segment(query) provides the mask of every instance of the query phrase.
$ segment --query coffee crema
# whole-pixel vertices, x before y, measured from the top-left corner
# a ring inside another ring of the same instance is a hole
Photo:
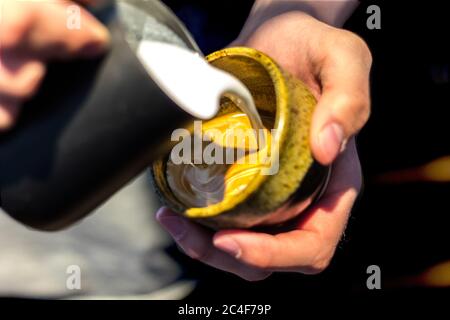
[[[212,153],[217,162],[205,161],[199,163],[193,159],[188,163],[175,164],[169,157],[166,163],[166,176],[167,182],[174,196],[187,207],[196,208],[205,207],[219,203],[237,195],[245,189],[253,179],[259,174],[262,169],[267,167],[267,161],[270,151],[270,128],[274,119],[262,115],[263,130],[255,130],[247,114],[240,112],[231,112],[202,123],[202,134],[208,137],[210,141],[202,143],[202,151],[207,151],[207,148],[212,148],[216,151]],[[217,154],[218,150],[222,153]]]

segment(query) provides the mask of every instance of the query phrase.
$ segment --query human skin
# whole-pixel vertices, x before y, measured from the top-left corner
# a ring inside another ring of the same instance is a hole
[[[331,27],[342,24],[355,6],[354,1],[310,1],[258,0],[255,5],[240,35],[233,45],[244,45],[258,49],[273,57],[281,66],[306,83],[319,100],[313,119],[311,133],[311,145],[315,158],[324,165],[333,162],[333,172],[327,191],[320,201],[303,213],[292,223],[290,231],[280,230],[275,234],[241,230],[227,230],[214,233],[183,218],[165,208],[158,211],[157,218],[187,254],[217,268],[234,273],[248,280],[262,280],[274,271],[293,271],[305,273],[316,273],[325,269],[330,261],[344,229],[361,184],[361,173],[353,136],[358,132],[367,120],[370,107],[368,79],[371,62],[370,52],[362,40],[350,32]],[[83,57],[89,58],[102,53],[108,47],[109,37],[106,29],[81,7],[81,28],[77,30],[66,29],[67,17],[67,8],[72,2],[60,0],[46,1],[30,1],[0,0],[1,15],[0,29],[0,130],[7,130],[14,124],[20,110],[20,106],[36,92],[45,73],[46,65],[50,60]]]
[[[71,29],[67,27],[68,15],[67,10],[74,2],[62,0],[54,0],[50,1],[42,0],[27,1],[7,0],[0,0],[0,132],[12,127],[17,118],[22,104],[35,94],[46,72],[46,64],[51,60],[59,60],[79,57],[88,58],[101,54],[108,47],[109,37],[107,29],[85,10],[80,7],[80,29]],[[78,2],[86,4],[87,0]]]
[[[315,274],[324,270],[329,264],[346,226],[350,213],[361,187],[361,170],[353,136],[361,129],[368,119],[370,111],[369,76],[372,59],[369,49],[362,39],[348,31],[337,28],[343,24],[356,6],[355,1],[303,1],[265,0],[256,2],[240,35],[231,45],[242,45],[255,48],[269,55],[286,70],[306,83],[319,101],[313,115],[310,144],[315,158],[324,165],[332,164],[332,175],[326,191],[319,201],[302,213],[286,228],[267,233],[248,230],[226,230],[214,232],[187,220],[166,208],[161,208],[157,214],[157,218],[187,255],[216,268],[233,273],[247,280],[253,281],[265,279],[274,271],[285,271]]]

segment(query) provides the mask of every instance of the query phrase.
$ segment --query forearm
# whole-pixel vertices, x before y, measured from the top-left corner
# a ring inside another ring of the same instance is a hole
[[[321,21],[336,27],[342,27],[345,22],[357,7],[359,2],[356,0],[256,0],[249,16],[249,20],[266,20],[274,16],[291,11],[302,11],[312,16]]]

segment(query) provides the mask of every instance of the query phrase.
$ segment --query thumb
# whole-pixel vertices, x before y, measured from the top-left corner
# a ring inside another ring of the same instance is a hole
[[[334,52],[331,60],[325,62],[320,73],[320,79],[322,87],[322,94],[319,100],[314,113],[311,126],[311,138],[310,142],[313,154],[318,161],[324,165],[330,164],[345,146],[348,139],[359,131],[367,121],[370,113],[369,75],[371,60],[356,57],[352,52],[346,52],[339,54],[339,52]]]

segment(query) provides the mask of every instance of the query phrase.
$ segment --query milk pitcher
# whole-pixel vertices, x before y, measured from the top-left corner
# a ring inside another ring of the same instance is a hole
[[[196,119],[208,119],[214,116],[218,110],[220,97],[225,93],[232,92],[251,103],[251,95],[243,84],[231,75],[210,66],[204,59],[193,39],[173,13],[157,0],[119,0],[99,2],[91,11],[110,30],[111,44],[109,51],[102,57],[90,60],[50,63],[47,75],[37,95],[24,105],[16,126],[11,130],[0,135],[0,207],[15,219],[33,228],[45,230],[57,230],[65,227],[85,216],[141,172],[162,154],[169,150],[170,135],[174,129],[182,127]]]

